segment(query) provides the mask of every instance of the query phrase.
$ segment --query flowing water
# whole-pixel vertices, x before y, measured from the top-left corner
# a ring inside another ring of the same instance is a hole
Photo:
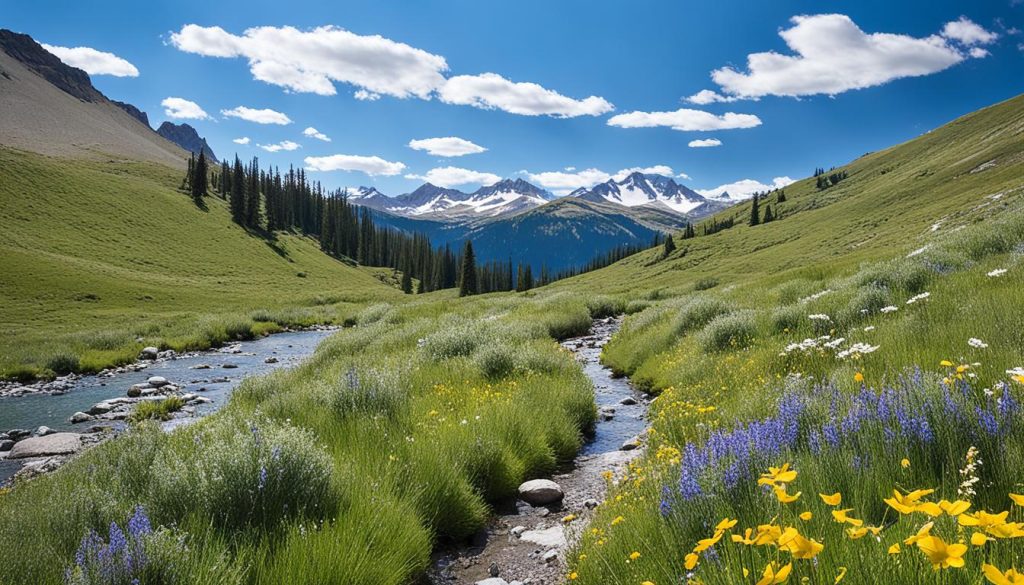
[[[41,393],[12,397],[0,398],[0,431],[11,429],[32,430],[39,426],[46,426],[58,431],[80,431],[94,423],[74,425],[68,421],[69,416],[78,411],[86,411],[94,404],[107,399],[125,396],[128,388],[137,383],[144,383],[150,376],[162,376],[185,391],[197,393],[213,401],[197,407],[197,414],[207,414],[226,402],[231,391],[246,377],[263,374],[277,368],[292,366],[311,355],[321,341],[334,332],[329,330],[311,330],[276,334],[251,341],[240,342],[230,347],[240,353],[231,353],[223,350],[190,354],[174,359],[156,361],[141,371],[120,373],[111,377],[85,376],[75,382],[72,388],[63,394],[52,395]],[[0,484],[20,468],[20,462],[0,460]],[[276,363],[266,363],[267,358],[276,358]],[[195,369],[201,365],[209,365],[210,369]],[[237,367],[223,368],[226,363]]]

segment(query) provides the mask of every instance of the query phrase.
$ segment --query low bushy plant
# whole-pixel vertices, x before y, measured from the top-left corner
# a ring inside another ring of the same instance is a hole
[[[700,333],[698,341],[705,352],[711,353],[731,349],[741,349],[749,346],[756,336],[757,330],[754,311],[739,311],[728,314],[722,314],[712,319]]]
[[[732,312],[732,306],[724,301],[715,297],[699,295],[688,298],[681,306],[673,321],[673,331],[675,335],[679,336],[703,327],[717,317]]]

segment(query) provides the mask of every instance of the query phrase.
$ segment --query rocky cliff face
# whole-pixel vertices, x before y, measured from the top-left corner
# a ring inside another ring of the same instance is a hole
[[[205,139],[201,137],[195,129],[186,123],[179,124],[175,124],[166,120],[157,130],[158,134],[176,144],[184,149],[197,155],[204,153],[207,159],[213,163],[218,163],[219,161]]]
[[[151,128],[149,123],[148,116],[146,113],[133,105],[128,103],[111,100],[113,104],[119,107],[127,113],[145,125]]]
[[[90,102],[101,102],[106,100],[105,96],[93,86],[87,73],[79,69],[66,65],[57,57],[47,51],[29,36],[0,28],[0,49],[63,91],[83,101]]]

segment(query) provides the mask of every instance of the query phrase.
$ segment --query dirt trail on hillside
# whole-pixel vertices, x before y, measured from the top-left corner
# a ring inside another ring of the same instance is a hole
[[[534,508],[523,501],[509,502],[476,537],[470,546],[446,552],[439,556],[430,579],[432,584],[476,585],[552,584],[565,582],[566,554],[576,538],[586,527],[595,505],[604,499],[607,487],[604,471],[620,477],[625,466],[642,452],[642,447],[623,449],[624,444],[639,445],[634,441],[646,428],[647,401],[626,379],[613,377],[611,370],[601,365],[599,360],[602,349],[621,324],[621,319],[598,320],[586,336],[566,340],[562,345],[574,352],[584,371],[592,381],[599,412],[595,435],[584,445],[571,468],[550,478],[562,489],[564,496],[559,504]],[[571,513],[577,517],[566,525],[561,519]]]

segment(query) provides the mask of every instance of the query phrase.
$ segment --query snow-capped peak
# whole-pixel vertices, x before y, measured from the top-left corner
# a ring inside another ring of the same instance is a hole
[[[705,198],[687,187],[680,185],[672,178],[665,176],[635,172],[619,181],[612,180],[596,185],[588,190],[573,191],[572,196],[594,201],[607,201],[630,207],[657,204],[663,204],[673,210],[682,213],[689,213],[707,202]]]

